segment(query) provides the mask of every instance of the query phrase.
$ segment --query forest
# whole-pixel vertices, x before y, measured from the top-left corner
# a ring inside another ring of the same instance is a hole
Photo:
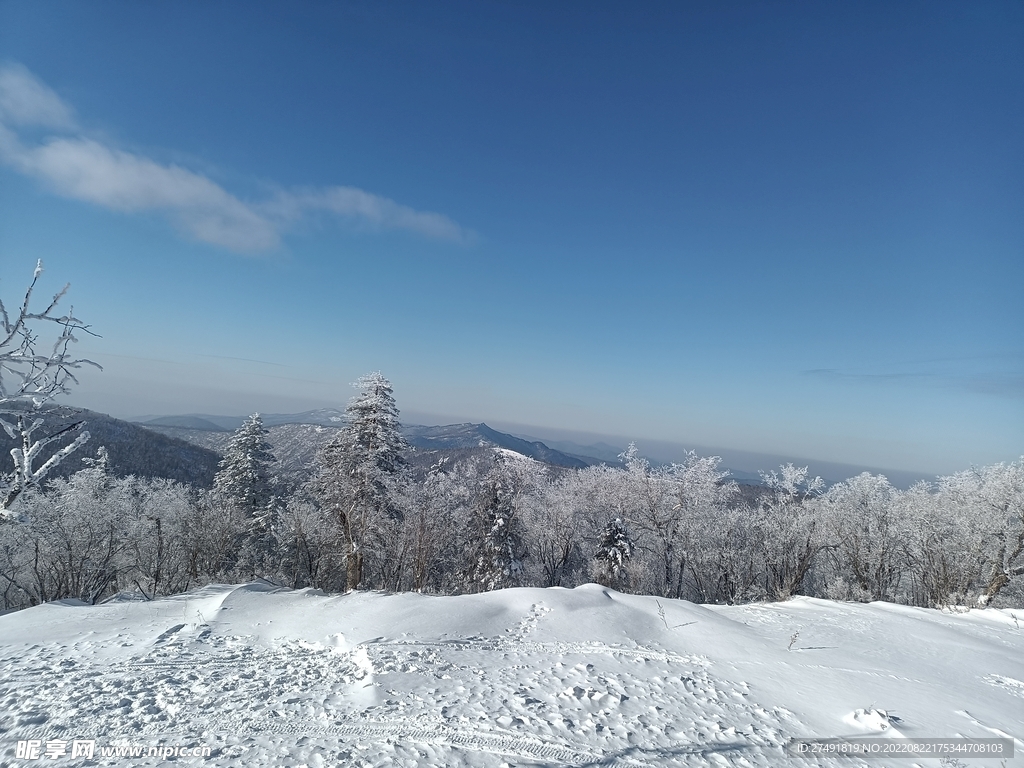
[[[31,309],[33,291],[42,269],[39,263],[19,309],[11,311],[0,301],[0,426],[14,442],[12,471],[0,476],[0,610],[12,610],[70,597],[92,604],[128,590],[147,600],[208,585],[263,580],[285,587],[345,592],[357,589],[457,594],[524,586],[569,588],[593,581],[623,591],[723,605],[807,595],[837,600],[888,601],[918,606],[1024,606],[1024,460],[973,468],[901,491],[882,476],[864,473],[826,488],[822,480],[791,464],[763,473],[761,486],[743,493],[714,458],[690,453],[683,462],[654,468],[631,443],[618,466],[555,467],[508,450],[428,451],[412,449],[403,438],[392,384],[379,371],[362,377],[345,413],[345,423],[300,473],[272,472],[275,457],[259,414],[254,414],[235,432],[209,488],[180,480],[111,473],[107,446],[92,446],[83,419],[48,425],[43,406],[71,390],[77,369],[97,364],[68,351],[89,326],[58,308],[67,286],[40,312]],[[76,451],[82,467],[64,477],[53,471]],[[51,347],[39,343],[44,330],[56,331]]]
[[[901,491],[882,476],[865,473],[828,487],[793,464],[763,474],[763,486],[746,494],[719,469],[720,459],[690,454],[684,462],[654,468],[631,444],[620,465],[569,469],[550,466],[507,450],[420,453],[404,444],[391,383],[378,372],[361,378],[345,424],[301,476],[277,477],[270,470],[274,455],[258,413],[235,433],[210,490],[168,479],[112,476],[101,446],[78,472],[24,489],[6,511],[0,526],[0,608],[10,610],[68,597],[95,603],[124,590],[149,598],[182,592],[214,582],[265,580],[282,586],[340,592],[356,589],[461,594],[518,586],[571,587],[594,581],[618,590],[707,603],[742,603],[808,595],[838,600],[887,601],[919,606],[1022,605],[1024,554],[1024,460],[973,468]]]

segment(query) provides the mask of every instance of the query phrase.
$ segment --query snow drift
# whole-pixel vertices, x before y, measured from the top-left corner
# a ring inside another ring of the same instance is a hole
[[[121,597],[94,607],[70,599],[0,616],[0,764],[128,764],[125,757],[17,760],[17,741],[95,739],[97,744],[158,744],[209,745],[211,758],[175,758],[175,764],[307,766],[702,765],[771,766],[803,763],[787,756],[783,748],[792,737],[877,736],[883,738],[1012,737],[1018,756],[1006,765],[1024,765],[1024,631],[1013,611],[991,609],[952,613],[880,603],[860,604],[798,598],[782,603],[712,606],[620,593],[592,584],[574,589],[515,589],[453,597],[359,592],[337,596],[253,585],[213,587],[148,602]],[[884,765],[885,760],[811,759],[806,765]],[[939,765],[939,759],[908,759],[898,765]],[[161,758],[131,758],[131,765],[159,765]],[[962,756],[966,765],[994,764]]]

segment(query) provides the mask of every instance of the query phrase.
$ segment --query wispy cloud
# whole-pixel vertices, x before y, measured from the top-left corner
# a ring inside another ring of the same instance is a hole
[[[901,372],[879,373],[860,373],[844,372],[837,369],[822,368],[802,371],[803,375],[824,379],[859,381],[873,382],[902,381],[934,378],[935,374],[925,373],[909,373]]]
[[[55,93],[20,64],[13,63],[0,66],[0,115],[5,122],[16,125],[28,125],[59,129],[74,129],[76,124],[73,110],[60,99]]]
[[[110,148],[88,138],[56,138],[34,147],[26,147],[9,131],[7,136],[0,136],[0,157],[17,171],[41,181],[56,194],[122,212],[160,211],[170,216],[181,229],[197,240],[241,252],[267,250],[279,244],[279,228],[271,221],[206,177],[176,166],[165,166],[144,157]]]
[[[284,219],[298,218],[310,211],[321,211],[358,220],[377,228],[403,229],[430,237],[456,241],[468,241],[472,236],[449,218],[438,213],[418,211],[389,199],[357,188],[345,186],[335,186],[330,188],[282,191],[274,201],[266,203],[261,207],[269,214]]]
[[[945,387],[1015,399],[1024,399],[1024,374],[1012,371],[991,371],[955,372],[949,371],[865,373],[826,368],[800,371],[803,375],[827,381],[872,385],[916,385]]]
[[[473,236],[449,218],[439,213],[420,211],[357,188],[342,186],[282,191],[265,201],[244,201],[204,175],[176,165],[166,165],[138,154],[120,150],[83,135],[77,128],[73,110],[49,88],[19,64],[0,66],[0,161],[23,175],[36,179],[58,195],[121,212],[155,211],[167,215],[182,231],[196,240],[239,252],[266,251],[279,245],[282,232],[311,212],[324,212],[378,229],[398,229],[433,238],[467,243]],[[36,143],[26,143],[11,126],[37,126],[61,132]]]
[[[1003,374],[1005,375],[972,376],[967,382],[967,387],[972,391],[1016,399],[1024,399],[1024,374]]]

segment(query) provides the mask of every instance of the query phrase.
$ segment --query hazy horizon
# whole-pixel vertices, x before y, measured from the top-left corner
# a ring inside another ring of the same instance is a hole
[[[721,446],[700,445],[682,440],[673,441],[646,439],[642,437],[563,429],[544,425],[531,425],[483,419],[463,418],[418,412],[405,412],[401,414],[402,424],[412,426],[446,426],[464,424],[485,424],[493,429],[521,438],[540,441],[564,452],[600,458],[581,449],[605,445],[622,451],[631,443],[636,443],[642,456],[660,464],[683,461],[690,450],[702,456],[720,456],[723,467],[738,472],[745,478],[756,477],[759,472],[771,472],[787,462],[809,467],[811,475],[819,475],[831,483],[846,479],[864,471],[885,475],[897,487],[906,488],[920,480],[931,481],[944,473],[907,470],[870,464],[854,464],[830,461],[816,457],[752,452]],[[245,419],[251,413],[218,413],[192,411],[186,412],[122,416],[107,414],[130,422],[141,423],[166,417],[185,416]],[[263,415],[294,415],[306,412],[278,412],[262,410]],[[558,447],[552,443],[574,443],[580,448]],[[322,406],[342,410],[342,406]]]

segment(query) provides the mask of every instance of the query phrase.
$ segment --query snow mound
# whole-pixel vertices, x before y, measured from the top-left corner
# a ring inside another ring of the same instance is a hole
[[[882,604],[852,604],[800,598],[784,603],[725,607],[623,594],[595,585],[566,589],[516,589],[456,597],[368,593],[337,595],[253,585],[217,586],[150,602],[119,598],[97,607],[64,600],[0,617],[0,765],[16,764],[18,740],[95,739],[97,743],[208,745],[210,758],[175,758],[175,764],[217,765],[502,766],[506,765],[771,766],[790,763],[784,748],[790,739],[853,736],[937,738],[1010,736],[1024,756],[1024,635],[1008,615],[993,609],[954,614]],[[125,764],[125,758],[47,759],[46,764]],[[881,765],[878,761],[840,758],[811,765]],[[131,765],[161,765],[160,758],[141,757]],[[939,762],[909,760],[906,767]]]

